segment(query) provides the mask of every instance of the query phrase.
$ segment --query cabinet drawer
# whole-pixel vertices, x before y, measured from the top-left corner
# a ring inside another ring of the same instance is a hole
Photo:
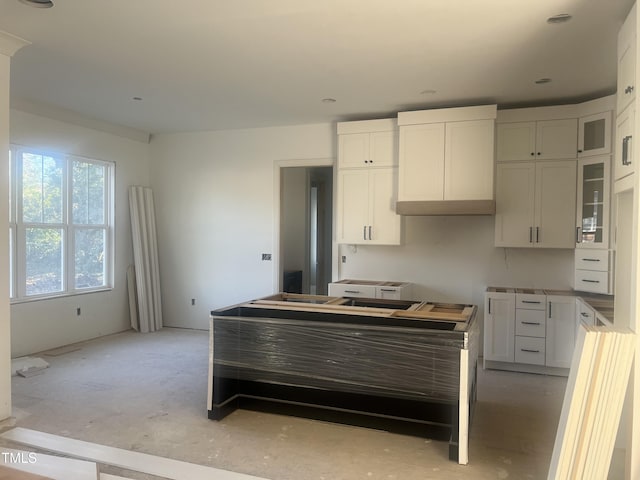
[[[532,294],[516,293],[516,309],[524,309],[545,310],[546,304],[546,295]]]
[[[545,365],[545,339],[543,338],[526,337],[522,336],[515,336],[515,363],[521,363],[539,365]]]
[[[402,288],[400,287],[380,286],[376,288],[376,298],[385,299],[389,299],[402,300]]]
[[[605,272],[609,270],[609,250],[586,250],[576,249],[575,254],[575,268],[578,270],[588,270]]]
[[[516,309],[516,328],[515,333],[519,336],[536,337],[545,338],[546,328],[546,316],[544,310],[534,310]]]
[[[344,297],[351,297],[372,298],[376,298],[376,286],[372,285],[346,284],[330,283],[328,291],[329,296]]]
[[[575,284],[574,286],[575,290],[598,293],[607,294],[608,292],[609,273],[607,272],[592,271],[586,270],[575,270]]]
[[[595,325],[595,313],[593,309],[587,305],[585,305],[582,301],[578,301],[578,317],[579,321],[586,325],[591,326]]]

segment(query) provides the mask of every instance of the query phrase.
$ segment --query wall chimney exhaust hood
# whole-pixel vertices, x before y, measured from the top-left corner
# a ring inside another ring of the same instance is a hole
[[[497,105],[476,106],[402,112],[398,113],[399,139],[398,178],[398,194],[395,211],[400,215],[426,216],[435,215],[494,215],[496,208],[494,194],[494,173],[495,157],[494,140]]]
[[[496,210],[496,204],[494,200],[439,200],[437,201],[400,201],[396,203],[396,214],[407,216],[427,216],[464,215],[494,215]]]

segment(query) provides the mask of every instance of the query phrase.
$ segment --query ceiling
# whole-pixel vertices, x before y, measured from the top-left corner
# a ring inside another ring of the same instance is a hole
[[[278,0],[55,0],[53,9],[34,8],[14,0],[0,0],[0,29],[32,42],[14,55],[11,67],[11,97],[14,104],[21,102],[74,111],[86,117],[154,133],[242,128],[326,122],[384,117],[406,110],[491,103],[503,106],[523,106],[589,99],[616,91],[616,33],[635,0]],[[574,17],[565,24],[547,24],[547,17],[567,13]],[[552,82],[539,85],[534,80],[551,77]]]

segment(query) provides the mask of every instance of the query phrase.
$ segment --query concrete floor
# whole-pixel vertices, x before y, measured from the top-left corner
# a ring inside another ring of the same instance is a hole
[[[57,356],[39,355],[51,364],[43,374],[29,378],[13,377],[14,425],[101,444],[143,452],[277,480],[345,480],[368,479],[402,480],[453,479],[546,479],[567,378],[495,371],[479,369],[477,406],[470,430],[469,465],[461,466],[448,460],[448,443],[371,429],[261,412],[238,410],[219,422],[209,421],[206,416],[208,343],[208,332],[166,328],[153,334],[122,333],[79,344],[80,350]],[[106,468],[105,472],[141,479],[157,478]]]

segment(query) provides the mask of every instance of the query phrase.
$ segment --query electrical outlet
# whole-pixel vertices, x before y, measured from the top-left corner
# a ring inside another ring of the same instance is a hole
[[[195,298],[192,298],[191,301],[191,305],[194,306],[196,305],[196,301]]]
[[[262,256],[262,260],[265,261],[271,261],[272,259],[272,254],[268,253],[263,253]]]
[[[81,314],[81,308],[79,307],[78,306],[76,310],[77,316],[80,316]]]
[[[343,255],[341,258],[342,263],[346,263],[346,255]]]

